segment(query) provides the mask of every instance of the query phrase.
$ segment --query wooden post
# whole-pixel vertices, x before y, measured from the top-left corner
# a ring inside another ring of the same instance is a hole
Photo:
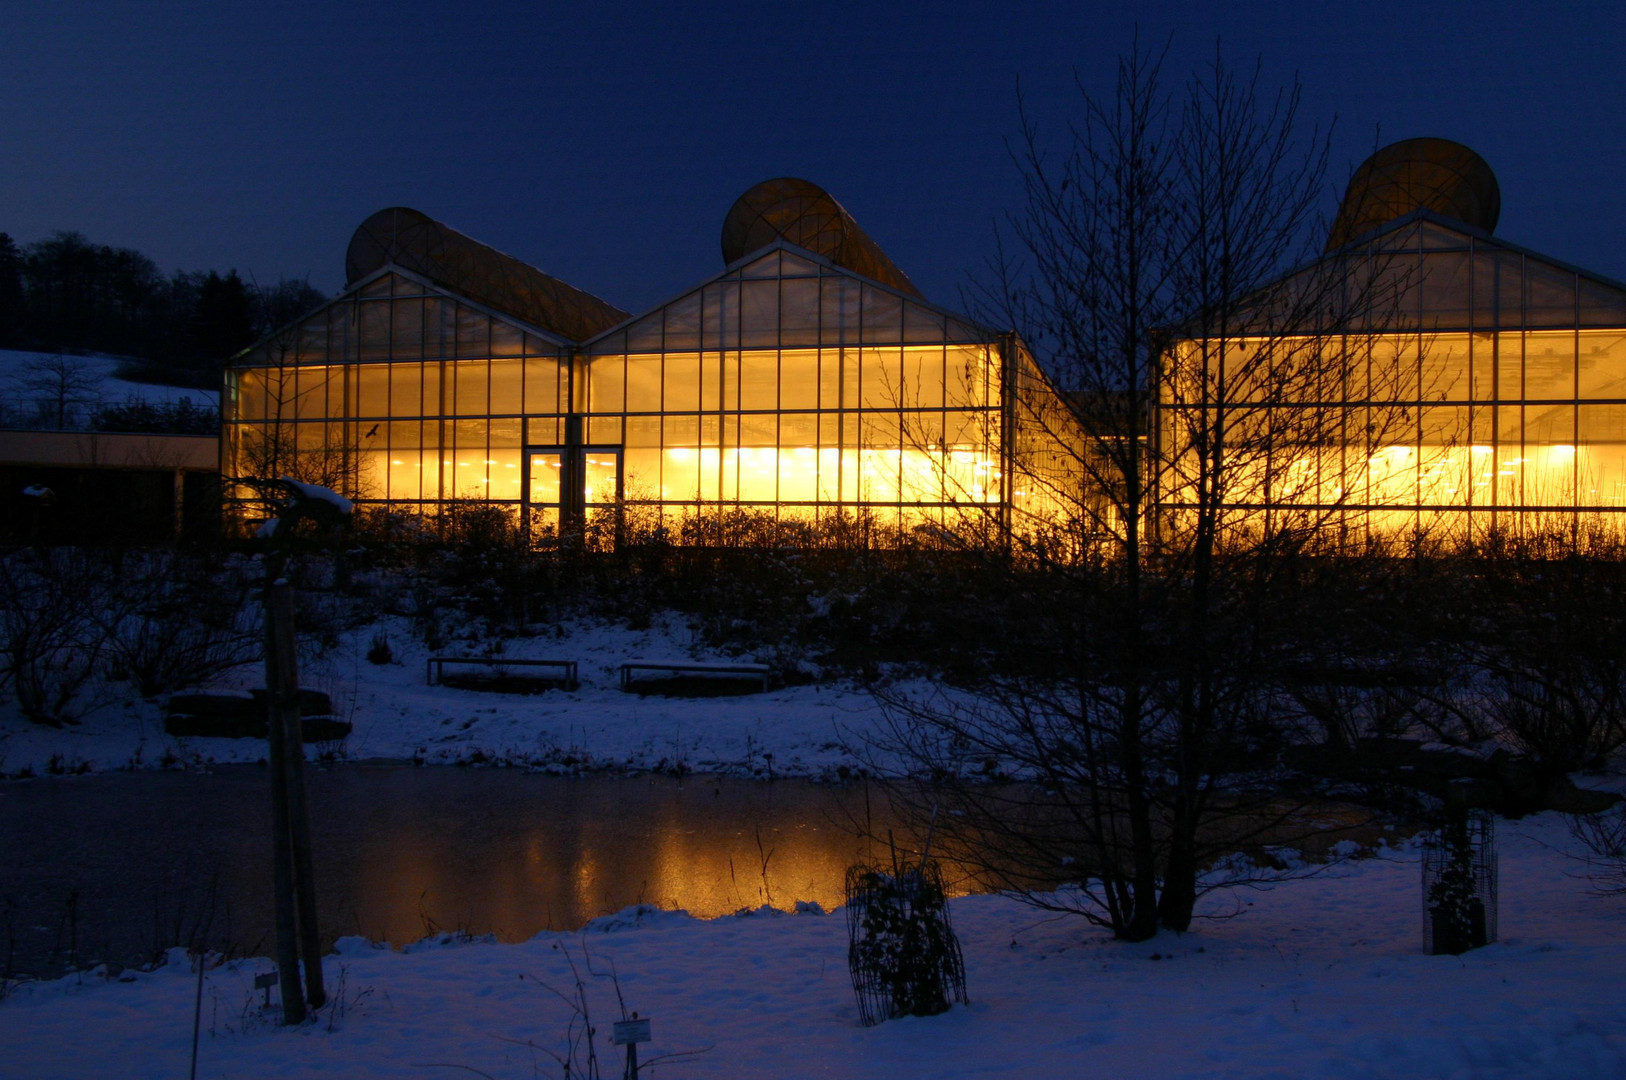
[[[267,692],[268,750],[267,757],[271,783],[276,938],[280,993],[285,1024],[299,1024],[305,1019],[306,1008],[299,977],[299,955],[291,831],[289,827],[289,803],[285,713],[288,703],[297,711],[297,672],[293,666],[291,612],[286,622],[278,619],[278,593],[286,599],[289,587],[284,583],[268,583],[265,599],[265,653]]]
[[[269,690],[276,703],[272,715],[280,726],[286,790],[285,803],[297,920],[299,953],[305,967],[304,996],[310,1007],[319,1007],[325,1002],[319,930],[312,865],[310,829],[304,777],[304,760],[291,585],[279,580],[270,588],[270,616],[277,642],[278,684]]]

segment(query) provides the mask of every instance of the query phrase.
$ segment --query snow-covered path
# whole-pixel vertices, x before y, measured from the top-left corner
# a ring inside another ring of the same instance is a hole
[[[1054,920],[998,897],[963,897],[952,908],[965,950],[972,1005],[937,1017],[859,1028],[845,964],[845,922],[839,915],[760,913],[703,921],[670,912],[621,913],[576,934],[548,934],[518,945],[428,943],[396,953],[349,938],[328,962],[329,985],[342,990],[345,1011],[293,1031],[279,1028],[253,1006],[252,975],[271,966],[263,959],[207,972],[199,1076],[239,1078],[326,1075],[351,1077],[470,1076],[459,1065],[501,1078],[559,1075],[556,1065],[523,1044],[560,1047],[566,1009],[537,982],[568,986],[561,947],[618,969],[628,1007],[654,1019],[655,1043],[644,1055],[713,1046],[709,1053],[653,1071],[655,1077],[968,1077],[1599,1078],[1626,1076],[1626,901],[1588,896],[1560,818],[1548,815],[1502,826],[1502,942],[1458,958],[1421,956],[1416,854],[1406,849],[1334,868],[1313,879],[1238,895],[1244,914],[1136,946],[1113,943],[1075,920]],[[23,987],[0,1007],[0,1075],[11,1077],[176,1077],[187,1073],[194,984],[183,961],[124,983],[85,976]],[[620,1074],[607,1040],[614,994],[602,980],[590,988],[606,1076]]]

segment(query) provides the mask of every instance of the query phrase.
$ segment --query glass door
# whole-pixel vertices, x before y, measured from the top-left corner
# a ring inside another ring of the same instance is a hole
[[[562,497],[566,490],[565,471],[566,456],[563,448],[550,448],[527,452],[526,524],[532,542],[559,535],[563,502]]]
[[[582,466],[580,472],[582,479],[581,495],[585,522],[589,525],[608,525],[614,522],[621,498],[621,453],[619,447],[589,447],[582,450]]]

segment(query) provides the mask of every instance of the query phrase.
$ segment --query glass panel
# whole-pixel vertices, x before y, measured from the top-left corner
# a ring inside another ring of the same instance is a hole
[[[326,418],[328,411],[327,393],[332,369],[324,366],[296,368],[297,415],[299,419],[311,419]]]
[[[1579,438],[1577,472],[1580,488],[1580,500],[1583,505],[1598,506],[1626,506],[1626,405],[1582,405],[1579,409]]]
[[[1499,252],[1495,259],[1495,286],[1497,298],[1498,326],[1513,327],[1524,325],[1522,256],[1508,252]]]
[[[524,393],[525,412],[530,413],[555,413],[560,411],[559,406],[560,389],[559,380],[561,365],[553,358],[528,359],[524,363],[525,380]]]
[[[392,339],[390,349],[391,357],[397,359],[417,359],[422,355],[423,335],[423,305],[421,300],[411,299],[397,299],[391,304],[392,318]]]
[[[840,407],[841,354],[839,350],[829,349],[822,351],[820,358],[818,406],[825,409],[835,409]]]
[[[445,364],[424,364],[423,369],[423,396],[422,405],[423,415],[442,415],[442,386],[445,375]]]
[[[390,395],[390,384],[397,365],[381,364],[368,364],[355,367],[359,386],[359,399],[356,404],[355,415],[366,417],[386,417],[392,415]],[[418,365],[400,365],[411,367],[415,375]],[[395,415],[411,415],[404,411]]]
[[[487,423],[483,420],[457,420],[453,426],[454,443],[453,462],[453,498],[480,499],[485,498],[488,485],[487,438]]]
[[[388,477],[388,497],[392,499],[415,500],[422,497],[421,465],[423,454],[420,446],[421,430],[418,422],[398,422],[389,424],[390,447]]]
[[[816,408],[819,404],[819,356],[817,350],[783,350],[780,355],[780,395],[779,408],[786,410]]]
[[[773,502],[777,497],[777,417],[773,415],[745,415],[740,418],[739,438],[740,444],[737,453],[738,485],[738,499],[743,502]]]
[[[1582,278],[1579,283],[1579,321],[1582,326],[1626,326],[1626,293],[1612,286]]]
[[[457,344],[457,305],[440,296],[430,296],[423,301],[423,358],[440,359],[453,354]]]
[[[1506,402],[1522,400],[1524,396],[1523,387],[1523,364],[1522,335],[1517,332],[1498,334],[1497,345],[1497,375],[1496,394],[1499,401]]]
[[[604,343],[607,347],[602,349],[595,347],[595,352],[659,352],[663,347],[663,313],[658,311],[633,323],[623,332],[612,336],[618,341],[608,341]]]
[[[402,417],[422,415],[422,366],[414,362],[369,368],[365,366],[358,368],[359,381],[359,404],[357,416],[388,415]],[[370,387],[370,377],[387,382],[387,386]],[[384,407],[386,390],[388,394],[388,408]]]
[[[943,316],[912,303],[904,302],[904,326],[903,341],[915,343],[941,343],[945,336],[945,321]]]
[[[488,498],[518,501],[522,496],[520,465],[521,453],[517,447],[499,447],[494,445],[490,450],[487,462],[489,474]],[[495,431],[492,438],[495,444]]]
[[[670,349],[697,349],[701,348],[700,331],[701,295],[693,293],[669,304],[665,310],[665,335],[662,347]]]
[[[1472,297],[1470,285],[1470,257],[1467,252],[1430,253],[1421,258],[1415,296],[1423,326],[1427,328],[1467,328],[1470,324]]]
[[[491,363],[491,399],[488,406],[490,413],[520,413],[520,378],[522,371],[518,359],[494,359]]]
[[[1626,398],[1626,332],[1615,330],[1582,330],[1578,336],[1580,396],[1584,398]]]
[[[939,347],[916,348],[904,349],[903,358],[903,382],[905,406],[911,408],[932,408],[943,407],[945,400],[944,351]]]
[[[739,284],[731,280],[707,286],[704,290],[701,323],[701,347],[708,349],[737,348],[739,344],[739,321],[740,315]],[[668,343],[668,348],[694,348],[686,341],[675,345]]]
[[[1421,379],[1422,401],[1469,401],[1471,386],[1471,351],[1469,335],[1463,334],[1437,334],[1425,338],[1422,345],[1422,366]]]
[[[490,319],[473,308],[459,304],[457,308],[457,346],[456,355],[460,357],[484,357],[489,355],[489,339]]]
[[[589,442],[600,444],[619,444],[622,440],[622,418],[618,416],[604,417],[603,416],[588,417],[586,437]]]
[[[296,352],[296,361],[302,363],[322,363],[329,362],[327,350],[328,318],[325,314],[319,317],[306,320],[300,327],[297,333]],[[342,362],[342,357],[332,359]]]
[[[773,251],[742,266],[738,272],[741,278],[763,279],[780,277],[781,272],[781,252]]]
[[[698,417],[692,416],[667,416],[663,423],[663,437],[664,448],[660,488],[661,498],[665,500],[692,501],[698,497],[700,458]]]
[[[613,451],[589,450],[584,453],[584,501],[590,505],[613,504],[620,496],[619,483],[619,455]]]
[[[662,408],[662,356],[657,354],[627,356],[625,409],[629,412],[659,412]]]
[[[555,417],[527,420],[526,433],[527,444],[538,445],[558,444],[563,441],[562,424],[559,418]]]
[[[1470,335],[1470,349],[1472,353],[1471,389],[1473,401],[1492,401],[1495,396],[1495,335],[1484,333]]]
[[[1525,259],[1526,298],[1526,326],[1575,326],[1575,273],[1532,259]]]
[[[529,453],[529,499],[532,504],[558,505],[561,501],[562,456],[558,452]]]
[[[778,408],[778,354],[774,350],[762,351],[747,351],[740,354],[740,384],[739,407],[743,411],[758,410],[772,410]]]
[[[366,284],[360,291],[360,295],[364,297],[386,297],[390,295],[393,275],[386,273],[377,279]]]
[[[1574,397],[1575,391],[1575,337],[1572,331],[1532,331],[1525,335],[1525,375],[1523,392],[1525,400],[1537,400]]]
[[[781,416],[778,465],[778,499],[782,502],[811,502],[817,498],[819,457],[816,444],[818,436],[817,414],[808,413],[786,413]]]
[[[699,356],[699,373],[701,382],[699,408],[708,411],[718,410],[723,407],[721,401],[722,355],[717,353],[704,353]]]
[[[485,361],[455,362],[450,365],[455,386],[454,415],[465,416],[485,415],[489,413],[487,380],[489,364]]]
[[[900,298],[868,285],[862,285],[862,338],[864,342],[893,343],[902,341],[902,302]]]
[[[390,306],[388,302],[364,302],[359,304],[359,359],[364,361],[387,359],[389,354],[390,324]]]
[[[857,343],[858,339],[861,290],[859,282],[842,275],[827,275],[821,278],[821,294],[822,344]]]
[[[806,278],[780,281],[780,300],[782,307],[780,318],[780,332],[783,345],[817,345],[820,340],[820,287],[818,278]]]
[[[491,356],[506,356],[511,357],[521,355],[523,346],[522,333],[519,329],[501,320],[492,319],[490,323],[491,340],[490,351]]]
[[[775,346],[779,344],[779,281],[748,281],[741,284],[741,345],[747,348],[754,346]]]
[[[590,357],[587,366],[587,382],[588,388],[587,411],[598,413],[618,413],[624,411],[624,399],[626,368],[626,358],[621,356]]]
[[[655,408],[669,412],[678,411],[687,412],[699,409],[699,355],[694,353],[668,353],[655,359],[664,362],[650,365],[650,373],[657,382],[653,389],[654,399],[660,403]],[[630,358],[629,365],[628,411],[639,411],[640,407],[634,403],[639,399],[634,392],[634,374],[638,358]]]
[[[899,409],[903,403],[901,391],[901,352],[897,349],[864,349],[862,353],[862,368],[860,398],[860,407],[867,409]]]
[[[236,385],[235,418],[257,420],[264,419],[266,415],[266,378],[264,369],[247,369],[233,373]]]

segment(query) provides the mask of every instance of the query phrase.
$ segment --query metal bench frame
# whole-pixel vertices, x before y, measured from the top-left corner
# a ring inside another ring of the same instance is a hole
[[[632,675],[633,671],[654,671],[667,672],[680,675],[690,674],[751,675],[760,676],[763,692],[769,689],[770,667],[765,664],[731,664],[638,661],[620,664],[620,686],[623,691],[630,690],[633,682]]]
[[[563,674],[564,689],[573,691],[579,688],[578,662],[573,660],[528,659],[490,657],[435,656],[428,658],[426,666],[426,680],[428,685],[434,686],[442,683],[445,664],[460,664],[483,665],[490,667],[546,667],[560,670]]]

